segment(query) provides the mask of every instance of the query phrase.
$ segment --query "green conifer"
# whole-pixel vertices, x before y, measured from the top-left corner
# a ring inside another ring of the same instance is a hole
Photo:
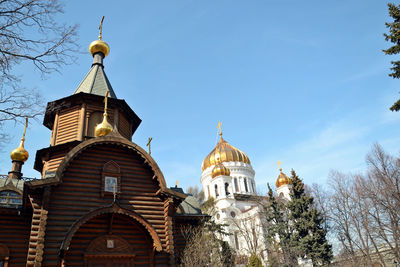
[[[256,254],[252,254],[249,259],[247,266],[248,267],[263,267],[262,263],[260,259]]]
[[[314,266],[321,266],[329,263],[332,259],[332,247],[327,242],[326,237],[326,233],[322,226],[323,224],[323,219],[320,213],[313,205],[313,197],[306,195],[304,188],[304,184],[300,178],[296,174],[294,170],[292,170],[291,178],[292,186],[289,200],[286,205],[289,211],[288,219],[293,228],[293,232],[290,238],[290,246],[295,252],[298,257],[307,258],[312,260]]]
[[[388,34],[384,33],[385,40],[395,44],[387,49],[382,51],[387,55],[394,55],[400,53],[400,5],[396,5],[388,2],[389,14],[393,19],[393,22],[389,23],[385,23],[386,27],[390,30]],[[392,66],[391,70],[393,71],[388,75],[396,79],[400,78],[400,61],[392,61]],[[400,111],[400,100],[396,101],[390,109],[390,110],[395,111]]]

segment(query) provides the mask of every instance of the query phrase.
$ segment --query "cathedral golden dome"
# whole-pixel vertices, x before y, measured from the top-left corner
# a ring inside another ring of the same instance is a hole
[[[216,164],[212,170],[211,177],[214,178],[221,175],[228,176],[230,176],[230,170],[223,165],[222,163],[218,163],[217,166]]]
[[[89,50],[92,55],[92,57],[95,53],[102,52],[105,58],[109,53],[110,49],[107,43],[101,40],[94,40],[89,46]]]
[[[209,167],[224,162],[241,162],[245,163],[250,164],[250,161],[248,157],[245,153],[229,144],[222,138],[222,134],[220,134],[221,136],[219,141],[215,148],[211,151],[203,161],[202,166],[202,171],[203,171]]]
[[[291,182],[290,178],[285,174],[282,171],[282,169],[280,169],[280,173],[276,181],[276,187],[278,188],[284,185],[290,184]]]

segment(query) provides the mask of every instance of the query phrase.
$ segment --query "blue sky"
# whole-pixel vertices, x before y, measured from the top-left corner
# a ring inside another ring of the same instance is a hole
[[[103,38],[110,45],[111,51],[105,62],[105,70],[118,98],[125,99],[143,121],[132,140],[144,148],[148,137],[153,137],[152,154],[163,172],[169,186],[173,186],[178,179],[181,187],[200,184],[201,162],[216,144],[218,120],[222,122],[224,137],[228,142],[248,154],[256,173],[256,181],[260,191],[265,191],[266,182],[274,184],[279,171],[276,163],[279,159],[286,174],[292,168],[308,183],[326,184],[329,171],[333,169],[345,172],[357,172],[365,169],[365,155],[376,141],[391,153],[398,155],[400,139],[400,113],[391,113],[388,108],[399,97],[400,81],[388,77],[391,57],[386,56],[380,51],[390,45],[383,40],[384,23],[389,20],[386,1],[363,0],[305,1],[274,0],[252,1],[212,0],[194,1],[83,1],[73,0],[65,3],[65,13],[58,17],[61,22],[79,24],[79,40],[83,53],[79,54],[76,64],[64,67],[44,80],[29,64],[20,67],[26,86],[37,88],[48,102],[72,94],[90,68],[92,60],[87,48],[91,41],[97,39],[99,19],[104,15]],[[39,177],[32,167],[36,150],[49,146],[50,131],[43,126],[41,117],[38,122],[33,122],[28,129],[26,147],[31,156],[23,169],[24,176]],[[8,153],[18,145],[23,125],[9,126],[15,140],[3,148],[1,173],[7,173],[11,166]]]

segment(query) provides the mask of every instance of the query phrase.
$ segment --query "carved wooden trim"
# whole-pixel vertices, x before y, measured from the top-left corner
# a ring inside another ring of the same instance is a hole
[[[136,144],[122,137],[107,135],[109,136],[99,137],[93,138],[85,141],[75,147],[67,153],[62,161],[59,166],[56,173],[56,179],[61,182],[64,172],[75,157],[77,156],[85,150],[91,147],[96,145],[107,144],[113,144],[125,147],[134,151],[146,161],[153,171],[159,184],[163,191],[167,191],[166,183],[163,175],[160,169],[157,164],[151,156],[142,148]],[[183,193],[182,199],[186,197]]]
[[[102,214],[110,213],[114,213],[126,215],[137,221],[140,224],[147,230],[151,237],[153,241],[153,245],[157,251],[162,251],[162,247],[160,239],[157,234],[155,230],[150,223],[137,213],[133,211],[121,208],[118,204],[114,203],[109,207],[100,208],[92,211],[79,219],[72,225],[70,229],[67,233],[64,239],[60,248],[60,251],[67,251],[69,247],[71,241],[74,235],[79,228],[85,223],[91,219]]]

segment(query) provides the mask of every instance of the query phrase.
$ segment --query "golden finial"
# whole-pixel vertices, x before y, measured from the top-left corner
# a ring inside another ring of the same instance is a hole
[[[95,127],[95,135],[98,137],[104,136],[112,132],[113,128],[109,122],[108,124],[107,118],[108,114],[107,113],[107,106],[109,91],[107,90],[104,101],[105,103],[104,108],[103,121]]]
[[[217,128],[219,129],[219,134],[222,138],[222,126],[221,128],[222,124],[221,122],[218,122]]]
[[[148,150],[149,155],[151,155],[151,145],[152,137],[149,137],[148,139],[148,143],[145,145],[148,146],[149,149]]]
[[[102,27],[104,19],[104,16],[103,16],[100,23],[99,28],[99,33],[98,40],[93,41],[90,45],[89,48],[90,53],[93,55],[96,53],[101,52],[104,56],[105,58],[109,53],[110,49],[107,43],[103,41],[102,40]]]
[[[279,170],[282,171],[281,165],[281,161],[278,160],[278,162]]]
[[[99,35],[98,39],[101,40],[102,40],[102,25],[104,20],[104,16],[103,16],[100,23],[99,28]]]
[[[29,157],[29,153],[25,150],[24,145],[26,131],[28,124],[28,117],[26,117],[25,127],[24,130],[19,147],[15,149],[11,152],[10,156],[13,161],[20,161],[25,162]]]
[[[178,187],[178,180],[176,180],[176,187]]]

